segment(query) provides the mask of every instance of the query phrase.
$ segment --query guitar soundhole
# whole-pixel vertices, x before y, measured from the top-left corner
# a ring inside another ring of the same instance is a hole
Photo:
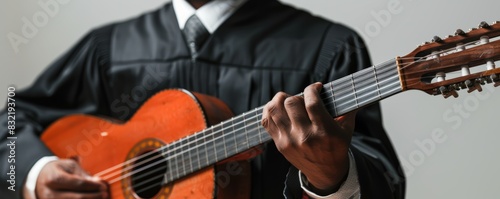
[[[133,175],[131,177],[132,188],[133,188],[135,194],[141,198],[152,198],[158,194],[161,190],[163,183],[164,175],[167,169],[167,162],[159,152],[155,152],[140,158],[134,162],[132,171]]]

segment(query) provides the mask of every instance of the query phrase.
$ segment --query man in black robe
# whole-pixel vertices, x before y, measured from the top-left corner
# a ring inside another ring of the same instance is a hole
[[[200,45],[192,46],[186,41],[176,8],[170,3],[158,10],[127,21],[108,25],[91,31],[73,48],[49,67],[36,81],[34,85],[16,95],[17,145],[21,148],[17,152],[17,183],[24,186],[27,176],[38,161],[52,154],[38,138],[45,128],[59,118],[69,114],[82,113],[127,120],[151,95],[168,88],[181,88],[217,97],[226,103],[236,115],[267,103],[264,113],[263,124],[276,142],[265,144],[265,152],[252,160],[252,198],[302,198],[304,188],[321,195],[327,195],[339,190],[351,177],[350,161],[355,161],[358,184],[362,198],[403,198],[405,186],[404,175],[392,146],[382,126],[379,104],[374,104],[357,112],[354,134],[351,140],[352,113],[339,122],[331,117],[320,125],[300,124],[301,119],[287,118],[287,113],[296,112],[310,115],[309,120],[326,120],[324,107],[316,102],[319,84],[309,85],[314,82],[328,82],[372,65],[367,50],[359,36],[353,31],[341,25],[330,22],[272,0],[245,0],[210,33]],[[54,194],[83,193],[90,197],[101,197],[103,188],[102,182],[80,179],[59,182],[52,186],[39,182],[49,175],[62,175],[61,172],[76,173],[80,172],[71,160],[55,160],[45,165],[39,175],[35,190],[38,196],[48,193]],[[300,134],[312,129],[332,132],[312,133],[315,145],[295,147],[293,135]],[[1,130],[0,157],[6,160],[9,152],[7,145],[6,114],[4,110],[0,116]],[[1,195],[10,198],[20,198],[22,193],[7,191],[6,175],[1,175]],[[331,156],[321,150],[314,150],[328,143],[336,143]],[[308,157],[298,157],[301,147],[307,147],[315,154]],[[317,158],[333,164],[329,166],[322,165],[310,166]],[[194,8],[202,7],[208,1],[189,1]],[[1,163],[0,170],[3,174],[8,172],[7,163]],[[288,96],[305,90],[304,98]],[[88,186],[72,186],[81,183]],[[298,170],[302,171],[303,176],[299,176]]]

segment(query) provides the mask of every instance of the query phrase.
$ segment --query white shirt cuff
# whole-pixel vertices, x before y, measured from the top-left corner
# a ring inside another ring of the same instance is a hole
[[[30,170],[27,177],[25,184],[26,191],[28,192],[29,196],[30,199],[36,199],[35,189],[38,176],[44,166],[48,163],[59,159],[55,156],[45,156],[47,157],[43,157],[36,162]]]
[[[325,199],[347,199],[345,198],[354,199],[359,199],[361,194],[360,193],[360,188],[356,166],[354,158],[351,152],[349,150],[349,169],[347,178],[340,187],[337,192],[331,194],[326,196],[321,196],[314,193],[307,188],[306,184],[308,184],[307,179],[303,177],[301,172],[299,169],[299,179],[301,187],[306,194],[312,198]]]

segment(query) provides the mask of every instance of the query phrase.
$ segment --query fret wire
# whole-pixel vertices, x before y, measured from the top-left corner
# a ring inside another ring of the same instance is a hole
[[[203,131],[203,134],[205,134],[201,137],[204,137],[205,151],[204,149],[206,156],[206,164],[208,165],[210,158],[209,160],[208,152],[209,150],[208,149],[209,141],[207,141],[207,137],[209,137],[205,135],[208,133],[208,129],[207,131]],[[209,130],[212,130],[210,127]],[[213,143],[213,140],[212,141]]]
[[[174,170],[172,167],[172,163],[169,161],[167,161],[168,166],[168,170],[169,172]],[[171,174],[168,176],[170,177],[170,181],[173,181],[173,175]],[[170,145],[167,147],[167,151],[168,151],[172,150],[168,148],[172,148],[172,145]],[[162,152],[162,154],[166,153],[167,152]]]
[[[237,132],[236,132],[238,137],[237,138],[238,151],[243,151],[247,149],[248,148],[247,146],[248,140],[246,134],[246,125],[245,127],[246,122],[245,119],[244,114],[241,115],[243,116],[238,118],[239,122],[236,124],[235,128]]]
[[[188,158],[184,160],[188,161],[187,162],[187,165],[188,163],[190,169],[188,170],[193,171],[193,162],[196,161],[192,159],[193,155],[192,154],[196,155],[198,153],[194,153],[192,146],[193,143],[191,141],[192,138],[194,138],[193,136],[189,136],[187,140],[186,138],[187,144],[187,149],[185,149],[189,151],[188,154]]]
[[[243,113],[243,117],[244,125],[245,136],[247,147],[248,148],[250,148],[250,141],[248,135],[249,131],[247,129],[247,124],[246,113],[247,112]]]
[[[224,155],[225,153],[224,157],[227,157],[227,149],[226,142],[226,138],[227,137],[223,136],[222,135],[223,141],[222,143],[224,144]],[[222,122],[221,125],[221,129],[224,129],[224,122]],[[222,134],[223,135],[224,135],[223,131]]]
[[[238,151],[238,143],[236,138],[237,136],[234,132],[233,134],[235,149],[235,151]],[[234,122],[235,118],[231,118],[233,119],[230,119],[232,128],[232,131],[235,132],[235,126]],[[228,134],[231,134],[231,132],[228,132]]]
[[[259,142],[262,143],[261,129],[260,128],[258,129],[259,133],[258,131],[259,138]],[[259,116],[257,112],[258,111],[255,111],[255,115],[257,115],[254,117],[258,118],[256,120],[258,121],[262,119],[263,118],[259,118]],[[259,110],[257,107],[255,110]]]
[[[175,173],[173,171],[176,171],[177,169],[177,156],[168,157],[170,158],[169,164],[173,167],[170,169],[172,178],[173,179],[177,178],[175,177]],[[176,147],[177,143],[175,143],[172,145],[172,149],[168,151],[175,154]]]
[[[179,173],[183,173],[183,171],[184,171],[186,167],[185,163],[184,159],[185,161],[185,154],[187,153],[182,153],[184,151],[185,143],[182,143],[186,140],[184,138],[180,143],[181,147],[180,145],[180,151],[181,153],[179,153],[180,161],[182,164],[182,166]]]
[[[205,139],[203,139],[201,138],[205,135],[206,131],[202,131],[201,133],[197,133],[196,140],[196,146],[194,147],[199,146],[197,147],[198,163],[198,168],[201,168],[201,165],[202,159],[204,155],[201,153],[205,153],[205,158],[208,158],[206,154],[206,148],[205,143],[206,143]]]
[[[174,166],[174,170],[179,170],[179,165],[178,158],[179,158],[177,155],[172,157],[174,157],[173,161],[174,159],[173,165],[174,163],[175,168]],[[178,149],[178,146],[179,142],[176,142],[176,144],[174,144],[174,151],[175,153]],[[178,177],[174,175],[176,174],[173,175],[176,179]],[[175,173],[177,174],[178,172]]]
[[[373,68],[374,76],[376,82],[377,90],[379,98],[379,99],[383,98],[381,96],[379,84],[377,75],[377,71],[375,66],[371,67]]]
[[[333,102],[334,112],[335,112],[335,116],[336,116],[340,115],[338,113],[336,102],[336,100],[334,94],[333,87],[333,83],[330,83],[330,90]]]
[[[216,140],[215,142],[216,138],[215,140],[215,133],[216,132],[215,129],[217,127],[215,127],[211,130],[215,131],[215,132],[213,133],[212,134],[212,141],[214,149],[213,152],[215,153],[213,153],[215,157],[215,160],[218,161],[219,159],[217,155]]]
[[[349,75],[351,76],[352,89],[354,94],[355,102],[357,106],[358,107],[359,107],[358,98],[357,99],[357,94],[354,82],[354,78],[353,74]]]

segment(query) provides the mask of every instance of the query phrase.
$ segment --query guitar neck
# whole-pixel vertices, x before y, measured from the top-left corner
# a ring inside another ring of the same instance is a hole
[[[165,157],[170,159],[168,164],[169,168],[166,174],[164,183],[168,183],[193,172],[240,153],[271,140],[271,138],[261,124],[263,106],[253,110],[232,118],[216,125],[210,127],[202,131],[181,139],[162,148],[162,153]],[[333,117],[336,117],[378,101],[402,91],[398,73],[397,62],[393,59],[378,65],[370,67],[334,81],[324,84],[321,96],[326,108]]]
[[[365,69],[331,82],[324,85],[321,97],[322,98],[326,108],[333,117],[339,116],[381,100],[402,91],[396,60],[392,59],[383,63]]]

